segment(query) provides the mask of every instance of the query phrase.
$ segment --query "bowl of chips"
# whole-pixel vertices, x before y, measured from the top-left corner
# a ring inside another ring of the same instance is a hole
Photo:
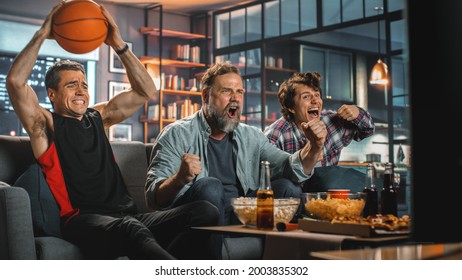
[[[350,217],[361,216],[364,208],[367,194],[362,192],[342,194],[342,196],[334,195],[328,192],[315,192],[313,193],[306,193],[302,194],[304,207],[307,215],[311,218],[322,220],[331,221],[335,218],[344,217]]]

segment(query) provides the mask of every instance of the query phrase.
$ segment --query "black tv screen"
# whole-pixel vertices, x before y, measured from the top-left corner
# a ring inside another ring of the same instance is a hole
[[[462,140],[459,135],[462,127],[462,20],[462,1],[454,0],[442,1],[430,0],[423,5],[418,1],[407,1],[409,45],[409,72],[411,104],[412,170],[413,220],[412,236],[416,242],[462,242],[461,216],[462,212]]]
[[[9,135],[14,132],[17,135],[24,135],[26,131],[23,131],[21,126],[10,101],[6,87],[6,77],[16,55],[0,54],[0,120],[2,120],[2,124],[0,126],[0,135]],[[41,106],[47,109],[52,109],[52,106],[48,98],[46,89],[45,88],[45,77],[47,69],[57,61],[62,60],[61,58],[48,56],[46,57],[39,57],[36,61],[28,81],[29,85],[33,88],[36,93]],[[84,69],[87,71],[86,61],[81,61],[75,60],[83,65]]]

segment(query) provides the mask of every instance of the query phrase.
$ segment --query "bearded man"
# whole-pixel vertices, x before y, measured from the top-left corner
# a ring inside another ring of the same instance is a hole
[[[215,64],[207,70],[202,78],[202,108],[193,115],[166,126],[159,135],[154,144],[145,188],[148,206],[154,209],[167,209],[193,201],[206,200],[215,205],[220,211],[220,225],[236,224],[240,223],[233,213],[230,198],[245,196],[255,197],[259,182],[259,167],[261,161],[270,161],[272,186],[276,198],[281,197],[300,197],[302,191],[300,183],[310,178],[314,167],[321,153],[327,132],[324,123],[318,119],[302,124],[303,131],[312,144],[292,154],[283,151],[271,144],[260,129],[239,122],[241,113],[245,91],[239,70],[229,62]]]

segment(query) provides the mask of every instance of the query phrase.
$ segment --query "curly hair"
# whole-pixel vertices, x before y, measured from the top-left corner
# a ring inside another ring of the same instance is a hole
[[[218,76],[230,73],[234,73],[240,75],[240,70],[229,61],[227,61],[222,63],[217,63],[209,68],[210,69],[207,69],[201,80],[202,89],[206,90],[209,95],[210,93],[210,89],[212,88],[215,78]]]
[[[45,81],[45,85],[47,89],[50,88],[56,90],[60,81],[60,77],[59,72],[67,70],[76,71],[80,71],[85,75],[86,75],[85,71],[83,67],[80,63],[72,61],[67,60],[63,60],[57,62],[53,65],[49,67],[46,74]]]
[[[311,87],[322,95],[322,91],[320,86],[321,80],[321,75],[317,72],[306,72],[304,73],[298,72],[291,75],[288,80],[284,81],[281,85],[279,89],[278,95],[279,101],[282,107],[281,112],[285,119],[289,121],[294,119],[294,114],[288,110],[294,108],[295,104],[294,98],[296,94],[296,89],[298,85],[305,85]]]

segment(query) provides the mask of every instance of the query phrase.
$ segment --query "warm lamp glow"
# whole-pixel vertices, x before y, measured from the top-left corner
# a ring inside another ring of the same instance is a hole
[[[384,85],[384,86],[388,84],[388,68],[386,64],[381,61],[380,57],[381,53],[380,48],[380,20],[377,21],[378,41],[378,54],[379,58],[372,70],[370,78],[370,84],[377,85]],[[383,7],[374,7],[374,9],[379,15],[381,11],[383,11]]]
[[[385,85],[389,84],[388,83],[388,69],[387,64],[383,63],[381,59],[378,59],[377,63],[375,65],[372,70],[370,78],[370,84]]]

